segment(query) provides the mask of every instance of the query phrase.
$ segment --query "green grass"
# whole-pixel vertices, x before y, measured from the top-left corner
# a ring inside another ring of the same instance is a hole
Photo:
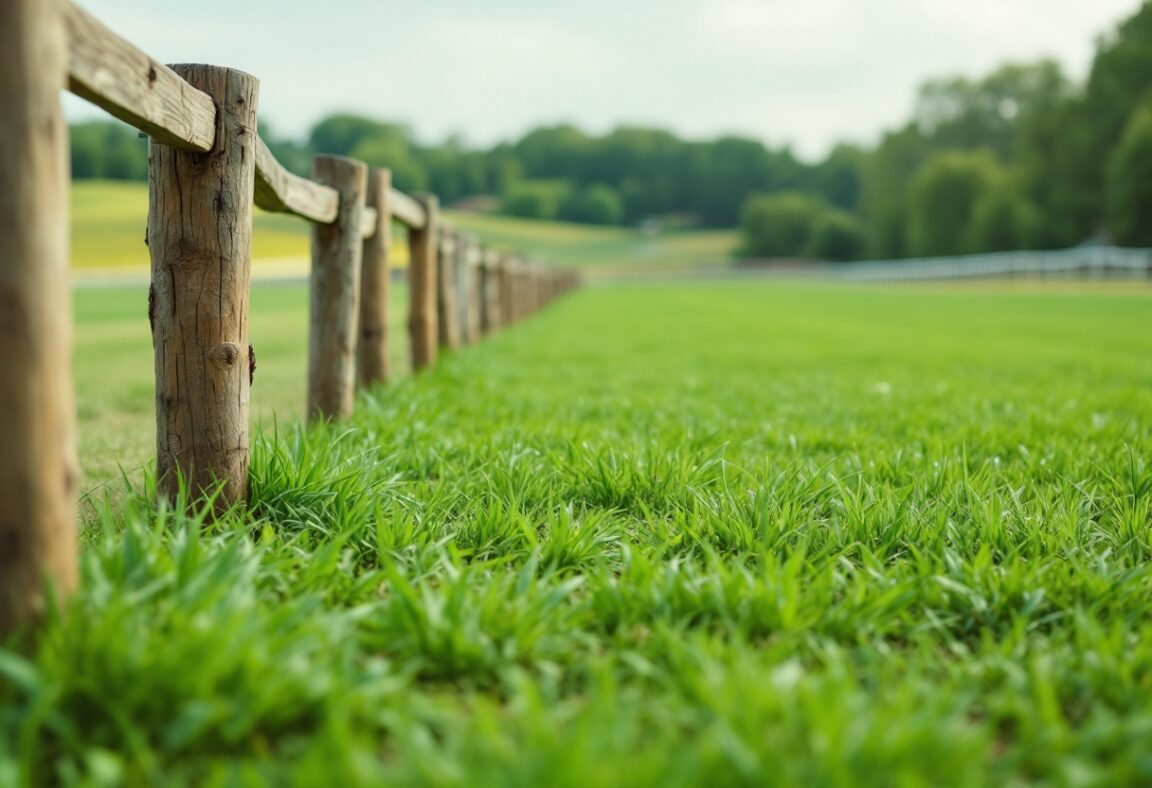
[[[730,261],[738,240],[734,230],[674,230],[649,236],[632,228],[610,228],[558,222],[546,222],[486,214],[455,213],[448,216],[461,228],[478,234],[486,243],[535,255],[553,264],[585,268],[631,269],[673,268],[706,265],[724,265]]]
[[[147,286],[80,288],[73,293],[76,331],[74,357],[79,424],[79,445],[82,479],[90,491],[110,483],[118,484],[125,474],[137,482],[140,468],[154,456],[155,417],[153,352],[146,313]],[[308,294],[305,285],[256,284],[252,287],[249,331],[258,366],[251,393],[252,425],[271,429],[279,423],[291,423],[302,418],[305,405]],[[406,288],[393,286],[389,336],[393,369],[397,375],[407,374]]]
[[[1152,531],[1152,294],[856,288],[744,283],[591,288],[419,377],[362,399],[350,424],[306,431],[287,425],[256,443],[250,510],[212,523],[170,514],[135,496],[104,509],[83,543],[83,588],[69,612],[49,623],[35,646],[0,652],[0,783],[400,785],[1132,785],[1152,782]]]
[[[557,265],[592,267],[675,267],[703,264],[721,264],[727,261],[736,245],[735,231],[677,231],[650,237],[635,230],[527,220],[482,214],[448,213],[448,218],[462,228],[477,233],[490,245],[535,255]],[[149,257],[144,241],[148,200],[146,183],[76,180],[71,188],[72,259],[74,268],[126,268],[147,269]],[[309,228],[307,222],[291,216],[265,214],[258,211],[254,220],[253,254],[258,270],[272,268],[275,261],[309,258]],[[400,265],[407,260],[404,231],[395,232],[397,246],[394,256]]]
[[[74,268],[137,268],[146,270],[149,264],[148,250],[145,241],[148,207],[148,191],[145,183],[106,181],[77,181],[72,183],[70,214],[72,262]],[[259,260],[290,258],[308,258],[309,231],[307,223],[294,217],[257,212],[254,222],[253,239],[253,257]]]

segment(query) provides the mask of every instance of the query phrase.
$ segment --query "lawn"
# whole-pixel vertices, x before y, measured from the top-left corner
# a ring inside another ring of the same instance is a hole
[[[722,265],[728,261],[737,243],[735,231],[672,231],[651,236],[630,228],[609,228],[519,219],[492,215],[447,212],[447,218],[462,229],[479,234],[483,241],[493,246],[534,255],[554,264],[594,268],[679,267],[694,265]],[[148,200],[146,183],[78,180],[71,185],[72,256],[74,269],[147,269],[149,253],[144,243]],[[292,216],[266,214],[258,210],[254,221],[253,254],[256,273],[298,272],[309,255],[309,224]],[[407,260],[405,232],[397,229],[394,259],[402,266]]]
[[[419,377],[363,397],[350,424],[307,430],[285,423],[256,442],[249,509],[213,523],[156,511],[145,496],[118,497],[85,531],[82,593],[25,654],[0,650],[0,782],[360,785],[1132,785],[1152,782],[1152,465],[1152,293],[835,286],[745,282],[591,287]],[[289,315],[298,291],[261,295]],[[102,312],[79,295],[80,332]],[[253,402],[283,394],[258,377]],[[85,398],[107,380],[80,377]],[[299,338],[284,334],[285,365]],[[142,380],[133,364],[117,386]]]

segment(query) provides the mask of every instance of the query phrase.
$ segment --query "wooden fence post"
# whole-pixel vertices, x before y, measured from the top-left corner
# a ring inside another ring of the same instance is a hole
[[[351,413],[354,397],[356,341],[363,242],[362,224],[367,186],[367,166],[362,162],[339,156],[319,155],[313,158],[312,178],[337,190],[339,197],[339,213],[333,224],[312,224],[312,263],[310,285],[308,411],[309,419],[344,419]]]
[[[467,235],[465,245],[465,263],[468,277],[467,328],[467,340],[471,345],[480,341],[483,329],[483,305],[484,285],[481,250],[476,235]]]
[[[492,298],[494,273],[491,268],[490,259],[491,251],[482,245],[478,250],[477,259],[477,269],[480,327],[481,338],[489,335],[493,329]]]
[[[362,255],[357,377],[359,387],[364,388],[388,381],[390,373],[389,341],[388,324],[390,288],[390,256],[392,218],[389,197],[391,189],[391,171],[383,168],[371,168],[368,173],[366,206],[377,209],[375,232],[363,242]]]
[[[508,255],[501,255],[497,263],[497,295],[499,306],[498,312],[500,316],[498,325],[502,328],[508,327],[516,319],[513,312],[511,300],[511,288],[513,288],[513,273],[510,268],[515,264]]]
[[[149,148],[149,213],[147,238],[151,256],[151,284],[149,304],[155,359],[157,436],[157,485],[160,496],[175,501],[183,478],[193,499],[220,489],[214,504],[218,512],[246,499],[249,456],[249,397],[255,358],[248,337],[248,318],[253,196],[255,176],[258,80],[242,71],[208,65],[186,64],[171,67],[189,84],[209,95],[217,106],[215,142],[211,151],[202,154],[175,149],[153,141]]]
[[[456,320],[461,344],[471,344],[473,340],[470,327],[471,315],[471,303],[472,281],[471,271],[469,263],[470,249],[470,237],[462,232],[458,232],[455,237],[455,253],[452,259],[454,271],[456,314]]]
[[[67,53],[60,3],[41,0],[7,0],[0,4],[0,177],[0,367],[5,371],[0,386],[0,637],[36,620],[46,611],[49,595],[62,602],[76,585],[77,538],[75,528],[76,469],[74,443],[75,418],[73,397],[68,234],[68,170],[67,127],[61,113],[59,95],[65,86]]]
[[[426,222],[423,228],[409,230],[410,259],[409,264],[409,328],[413,370],[418,372],[434,365],[437,353],[437,250],[438,200],[434,195],[425,195],[418,198],[425,210]]]
[[[454,350],[459,346],[460,338],[458,316],[455,256],[459,237],[446,225],[442,224],[438,235],[437,252],[437,333],[439,346]]]

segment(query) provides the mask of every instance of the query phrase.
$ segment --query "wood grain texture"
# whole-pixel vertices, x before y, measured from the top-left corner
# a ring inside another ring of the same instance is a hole
[[[256,177],[254,194],[255,204],[262,209],[271,212],[293,214],[314,222],[331,223],[336,219],[339,207],[339,198],[336,190],[329,187],[291,173],[278,162],[263,140],[258,138],[256,146]]]
[[[62,603],[72,592],[77,580],[75,421],[71,365],[71,306],[69,278],[67,129],[58,101],[65,82],[66,40],[58,3],[53,0],[6,0],[0,3],[0,184],[0,367],[5,371],[0,383],[0,637],[39,620],[47,610],[51,597]]]
[[[428,221],[424,205],[419,200],[392,189],[389,199],[392,209],[394,218],[409,229],[420,230],[424,228]]]
[[[158,492],[175,501],[183,477],[194,497],[220,490],[215,504],[218,511],[246,498],[249,455],[248,417],[252,351],[248,335],[248,320],[258,81],[242,71],[204,65],[177,65],[172,68],[187,82],[212,97],[219,107],[213,150],[204,154],[177,149],[153,140],[149,152],[149,209],[148,232],[152,280],[149,312],[152,323],[156,381]]]
[[[378,216],[377,211],[374,207],[366,205],[363,211],[361,226],[361,235],[364,240],[371,238],[376,233]]]
[[[216,129],[216,108],[210,96],[190,85],[176,73],[116,34],[74,3],[66,2],[63,6],[68,39],[68,90],[149,135],[154,140],[171,147],[204,153],[213,148]]]
[[[440,347],[456,350],[460,345],[459,314],[457,303],[456,265],[457,235],[453,229],[441,223],[437,253],[437,308],[438,342]]]
[[[374,232],[363,241],[357,357],[357,384],[363,388],[388,382],[390,375],[389,335],[388,328],[390,285],[390,267],[389,262],[392,218],[390,209],[391,173],[388,169],[370,168],[368,175],[366,201],[366,215],[373,210]]]
[[[426,221],[423,227],[409,229],[410,260],[409,265],[409,317],[408,324],[411,347],[412,369],[417,372],[427,369],[436,362],[438,344],[437,291],[437,244],[438,200],[433,194],[421,197],[421,204]]]
[[[345,419],[352,411],[354,394],[360,279],[363,248],[362,223],[366,198],[368,167],[362,162],[338,156],[320,155],[313,158],[312,178],[333,188],[339,193],[339,215],[332,224],[312,224],[312,264],[310,286],[308,409],[309,419]]]

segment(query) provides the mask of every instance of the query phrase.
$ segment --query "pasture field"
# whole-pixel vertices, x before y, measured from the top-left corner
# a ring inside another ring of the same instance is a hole
[[[363,396],[350,423],[306,430],[284,421],[255,442],[249,508],[216,521],[156,511],[145,490],[101,505],[84,531],[82,590],[67,613],[51,621],[35,645],[0,651],[0,783],[235,785],[263,783],[313,785],[1128,785],[1152,782],[1152,464],[1152,291],[1091,293],[862,287],[744,282],[589,287],[421,376]],[[263,296],[288,312],[298,292]],[[95,320],[102,304],[80,304],[81,324]]]
[[[448,212],[447,217],[462,229],[480,234],[486,243],[534,255],[558,265],[598,268],[662,268],[704,264],[725,265],[738,241],[735,230],[677,231],[651,236],[629,228],[605,228],[586,225],[528,220],[494,215]],[[147,220],[147,186],[142,182],[74,181],[71,188],[72,266],[81,271],[96,269],[147,269],[149,261],[144,238]],[[252,241],[255,273],[300,272],[309,256],[309,223],[291,216],[267,214],[257,210]],[[397,226],[394,258],[400,266],[407,263],[406,233]]]
[[[82,476],[90,492],[110,484],[117,487],[125,475],[138,482],[140,468],[154,458],[155,419],[153,353],[147,318],[147,285],[82,288],[74,290],[75,338],[74,366],[80,427],[78,444]],[[257,370],[251,393],[252,425],[271,429],[280,423],[290,423],[304,416],[307,361],[308,292],[305,285],[257,283],[252,287],[249,335],[257,357]],[[392,286],[390,340],[393,370],[400,376],[407,373],[406,288],[402,284]]]

